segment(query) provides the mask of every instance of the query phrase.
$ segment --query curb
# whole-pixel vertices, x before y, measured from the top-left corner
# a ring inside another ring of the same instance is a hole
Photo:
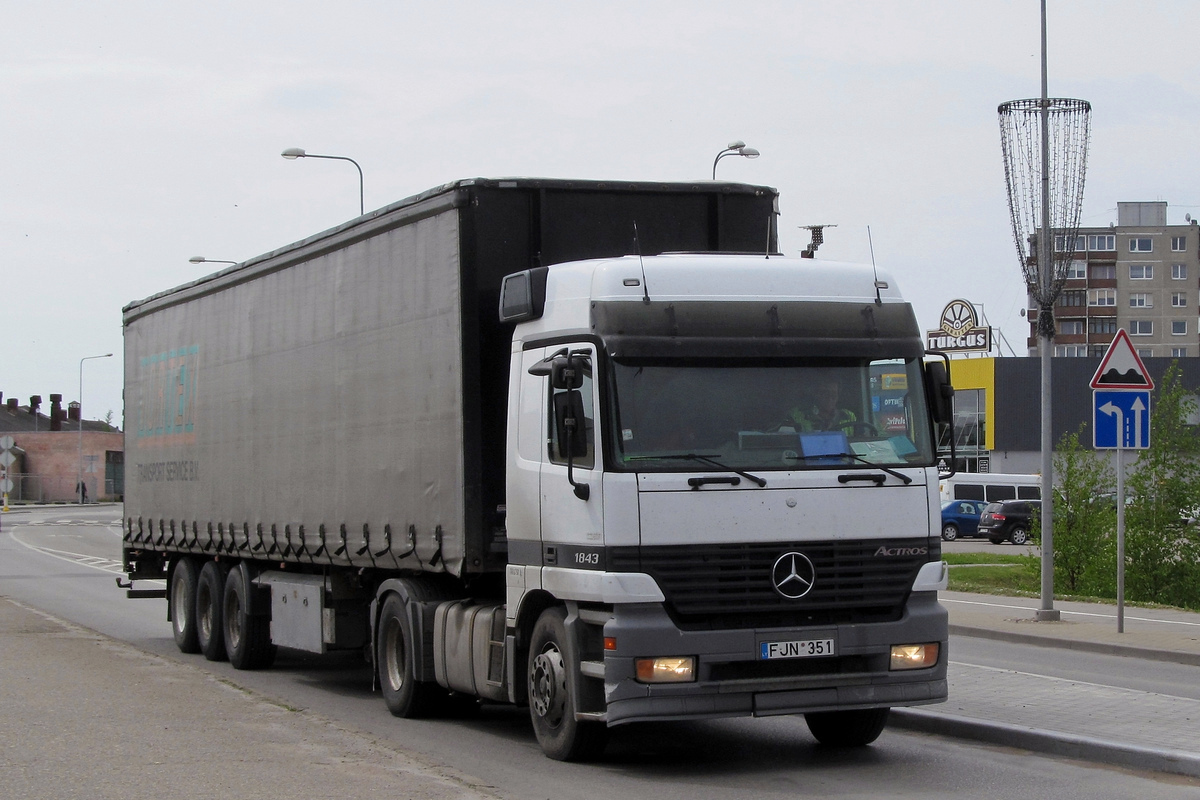
[[[949,634],[954,635],[1038,646],[1072,650],[1108,655],[1124,656],[1154,661],[1178,663],[1193,666],[1200,666],[1200,653],[1193,653],[1147,648],[1121,644],[1068,639],[961,625],[949,624]]]
[[[952,737],[1023,749],[1039,753],[1137,769],[1195,777],[1200,777],[1200,754],[1150,748],[1003,723],[993,722],[910,708],[894,708],[889,716],[888,727]]]

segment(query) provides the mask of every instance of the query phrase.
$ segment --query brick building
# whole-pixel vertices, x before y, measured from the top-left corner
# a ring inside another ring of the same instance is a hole
[[[16,457],[6,472],[14,485],[9,495],[9,503],[78,501],[78,481],[81,470],[88,502],[122,498],[124,489],[124,434],[118,429],[101,421],[66,419],[66,413],[58,414],[57,401],[50,417],[10,399],[0,409],[0,435],[12,437],[14,444],[10,452]]]

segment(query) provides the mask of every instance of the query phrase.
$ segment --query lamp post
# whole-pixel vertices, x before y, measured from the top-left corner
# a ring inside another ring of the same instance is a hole
[[[744,142],[738,140],[731,143],[723,150],[718,154],[713,164],[712,178],[715,180],[715,176],[717,164],[721,159],[727,156],[734,155],[745,157],[751,159],[759,157],[760,153],[758,150],[747,146]]]
[[[363,198],[363,173],[358,163],[352,159],[347,157],[331,155],[320,155],[308,153],[304,150],[300,148],[289,148],[282,151],[281,156],[286,159],[293,160],[300,158],[317,158],[348,161],[354,165],[358,171],[360,179],[360,216],[365,213],[365,208]]]
[[[80,405],[78,437],[78,471],[77,494],[80,504],[84,504],[83,461],[82,413],[83,381],[83,363],[87,360],[112,357],[113,353],[80,358],[79,377],[79,401]]]
[[[240,262],[225,260],[210,259],[203,256],[194,256],[189,258],[189,262],[194,264],[209,263],[236,264]]]

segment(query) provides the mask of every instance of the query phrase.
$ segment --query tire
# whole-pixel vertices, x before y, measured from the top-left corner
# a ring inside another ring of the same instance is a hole
[[[811,733],[821,744],[832,747],[860,747],[868,745],[876,740],[886,725],[890,708],[875,709],[823,712],[805,714],[805,719]]]
[[[993,538],[989,538],[989,542],[995,545],[998,545],[1004,543],[1005,539],[1001,538],[997,538],[991,537]]]
[[[1021,545],[1025,544],[1030,540],[1027,532],[1023,527],[1015,527],[1010,534],[1010,539],[1014,545]]]
[[[414,645],[412,627],[404,600],[394,592],[388,596],[382,607],[376,640],[376,662],[379,681],[386,705],[393,715],[405,718],[419,718],[429,716],[445,707],[448,697],[447,691],[435,682],[416,681],[413,664],[417,651]]]
[[[946,523],[942,529],[942,539],[948,542],[955,541],[959,535],[958,527],[952,523]]]
[[[242,566],[231,569],[226,578],[222,611],[224,646],[231,664],[238,670],[251,670],[267,668],[274,662],[277,650],[270,640],[270,617],[266,615],[251,615],[247,612],[250,607],[251,593],[256,590],[247,581],[249,570]]]
[[[195,597],[195,609],[196,629],[200,650],[208,661],[224,661],[227,657],[224,641],[222,618],[223,595],[225,580],[228,568],[219,562],[207,561],[200,570]]]
[[[184,653],[194,654],[201,652],[197,634],[197,628],[195,600],[198,577],[198,570],[194,561],[189,558],[182,558],[176,562],[171,577],[169,599],[173,636],[178,649]]]
[[[583,761],[595,759],[602,755],[607,742],[607,727],[601,722],[576,720],[576,705],[571,676],[577,673],[573,648],[568,646],[568,635],[565,623],[565,609],[553,606],[542,613],[533,629],[527,669],[530,714],[536,737],[545,755],[559,761]]]

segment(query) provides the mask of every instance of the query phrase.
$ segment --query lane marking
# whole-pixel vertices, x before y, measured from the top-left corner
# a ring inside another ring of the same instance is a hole
[[[941,603],[954,603],[995,608],[1002,608],[1034,612],[1039,610],[1035,607],[953,599],[943,598],[938,598]],[[1132,616],[1127,613],[1124,619],[1139,621],[1200,627],[1200,622],[1195,622],[1183,620],[1175,620]],[[1065,615],[1069,614],[1078,616],[1095,617],[1116,621],[1116,613],[1109,614],[1058,609],[1061,614]]]
[[[29,550],[77,565],[88,567],[112,574],[124,574],[123,563],[109,559],[36,546],[17,537],[17,530],[8,530],[8,537],[13,541]]]

